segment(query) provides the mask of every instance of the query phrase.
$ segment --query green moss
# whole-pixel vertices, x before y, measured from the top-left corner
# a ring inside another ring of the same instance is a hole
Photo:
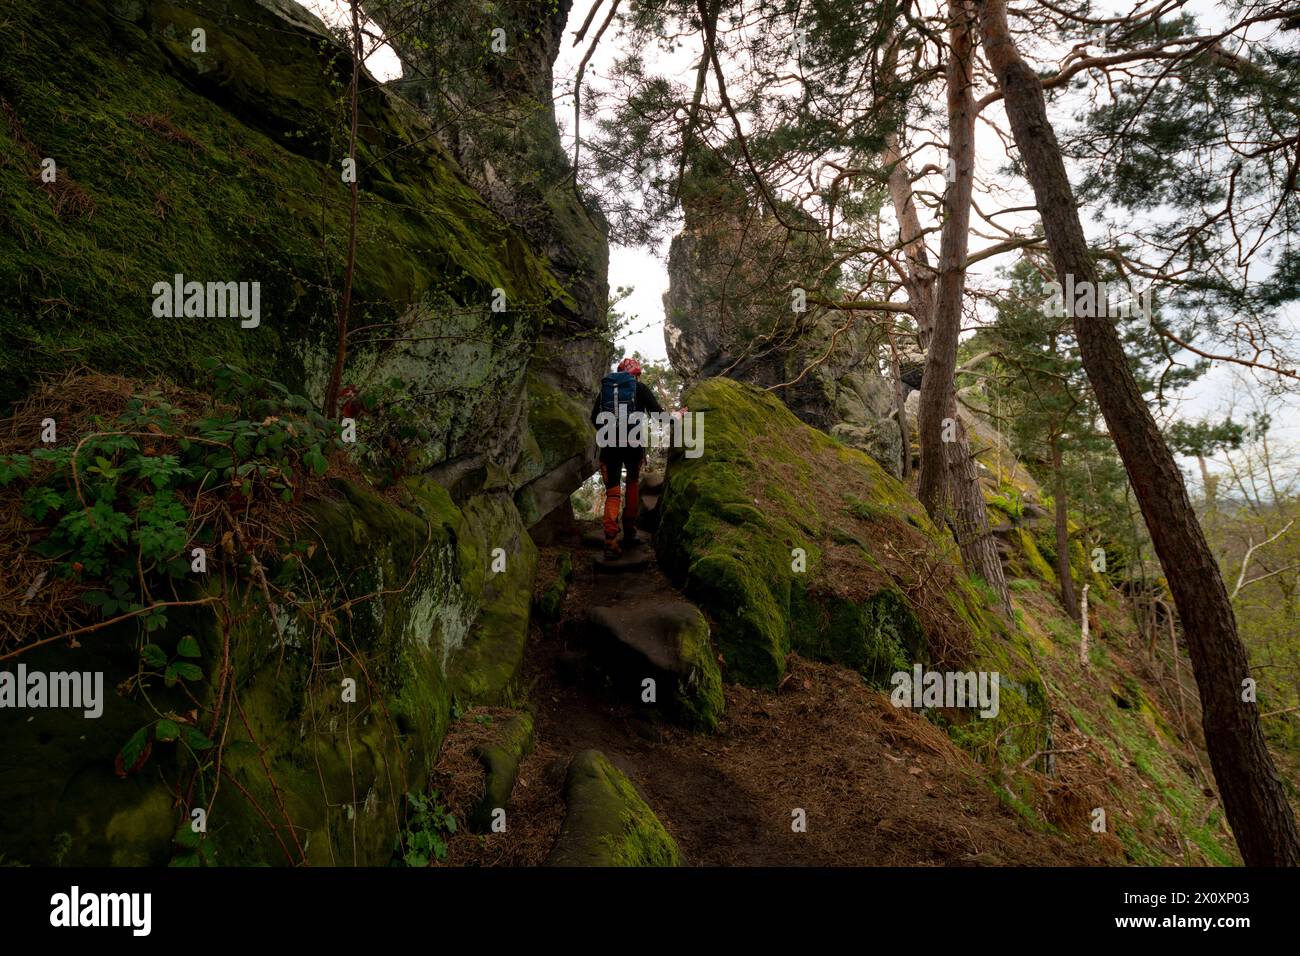
[[[1027,570],[1037,577],[1055,587],[1058,583],[1057,575],[1052,565],[1048,563],[1039,550],[1036,540],[1027,528],[1016,528],[1016,538]]]
[[[483,798],[467,813],[467,822],[475,832],[489,832],[496,810],[507,808],[522,759],[532,750],[534,730],[532,716],[525,711],[512,716],[500,725],[492,741],[477,748],[477,755],[484,768],[485,777]]]
[[[676,721],[691,729],[703,732],[712,732],[717,726],[724,712],[725,706],[721,677],[711,641],[708,623],[696,610],[691,622],[677,631],[677,658],[682,662],[683,672],[678,677],[678,687],[672,697],[673,716]]]
[[[465,527],[461,533],[476,543],[482,559],[481,578],[483,582],[477,621],[458,647],[447,671],[454,695],[463,706],[511,701],[522,664],[528,629],[537,549],[525,530],[511,499],[503,495],[475,497],[464,507]]]
[[[883,590],[864,602],[833,598],[812,601],[798,588],[796,600],[792,601],[792,627],[793,645],[800,653],[815,659],[836,662],[855,669],[877,686],[887,687],[890,675],[901,670],[909,670],[912,661],[924,661],[926,651],[925,640],[919,623],[904,597],[896,590]]]
[[[529,483],[568,464],[573,468],[575,484],[582,479],[578,463],[588,460],[594,449],[592,428],[588,418],[589,409],[582,401],[569,395],[534,372],[529,372],[526,382],[527,420],[520,437],[521,452],[514,466],[512,482],[519,490],[516,494],[517,505],[527,525],[532,526],[555,504],[543,494],[541,499]]]
[[[564,600],[573,572],[571,553],[566,550],[559,553],[555,578],[536,602],[535,610],[538,620],[545,624],[553,624],[559,620]]]
[[[657,539],[661,565],[715,621],[713,636],[724,658],[728,679],[759,686],[776,686],[791,650],[855,668],[873,681],[881,681],[906,661],[927,659],[927,638],[911,597],[892,579],[878,549],[892,540],[927,554],[926,560],[945,563],[936,530],[914,498],[865,453],[841,446],[798,420],[772,395],[729,379],[712,379],[694,385],[682,400],[704,419],[704,452],[699,458],[676,457],[669,465]],[[847,590],[842,571],[832,572],[826,561],[827,548],[852,548],[865,583]],[[981,627],[988,612],[974,602],[960,612]]]
[[[1006,787],[990,782],[987,783],[1003,804],[1020,816],[1032,829],[1044,833],[1059,834],[1059,829],[1047,821],[1024,799]]]
[[[1018,495],[1014,493],[1008,494],[995,494],[986,495],[985,499],[988,506],[1001,512],[1014,522],[1018,521],[1023,518],[1023,505]]]
[[[628,867],[680,865],[680,857],[676,844],[630,781],[598,751],[588,750],[575,755],[570,765],[565,788],[567,810],[556,845],[547,861],[549,866],[607,866]]]
[[[536,373],[530,373],[527,379],[528,426],[541,454],[542,471],[550,471],[570,458],[586,453],[592,441],[592,428],[589,422],[588,409],[583,407],[581,402],[540,378]]]
[[[40,375],[91,361],[101,371],[194,380],[203,357],[221,357],[319,398],[333,351],[337,290],[342,287],[349,193],[338,172],[344,149],[347,57],[312,27],[288,23],[254,0],[227,0],[221,17],[187,4],[151,3],[141,25],[112,14],[106,0],[16,0],[5,8],[11,27],[0,35],[0,97],[13,111],[14,122],[0,122],[0,314],[0,403],[14,400]],[[538,330],[550,316],[570,317],[578,306],[542,257],[480,200],[409,106],[369,84],[361,94],[360,201],[352,326],[373,330],[352,339],[346,377],[362,388],[398,375],[418,398],[431,431],[445,437],[434,458],[447,457],[449,445],[492,426],[503,394],[518,388]],[[242,330],[237,319],[156,318],[151,313],[153,285],[180,273],[190,280],[260,282],[261,325]],[[61,215],[34,174],[42,157],[55,157],[63,190],[79,190],[89,204],[82,215],[66,207]],[[207,29],[208,52],[190,52],[190,29]],[[492,314],[487,305],[496,287],[506,291],[508,312]],[[399,332],[412,340],[399,345],[387,341]]]
[[[214,802],[200,789],[194,800],[208,810],[218,864],[287,863],[283,846],[298,860],[297,843],[313,866],[384,863],[399,825],[403,792],[424,785],[449,724],[454,674],[458,693],[509,685],[518,665],[493,658],[493,668],[480,667],[476,648],[513,645],[525,624],[532,569],[523,557],[510,587],[484,582],[491,533],[522,530],[508,498],[469,501],[463,513],[435,483],[414,479],[407,483],[411,508],[401,508],[345,481],[335,485],[333,498],[307,503],[314,554],[286,586],[313,596],[310,613],[267,615],[254,589],[239,589],[232,597],[229,658],[241,710],[227,728],[222,771],[239,786],[222,785]],[[180,814],[168,785],[190,774],[190,766],[174,746],[156,745],[145,771],[120,781],[113,773],[113,757],[129,736],[156,716],[141,697],[112,694],[89,735],[83,720],[55,726],[63,711],[30,723],[1,714],[6,745],[0,768],[7,782],[0,820],[0,845],[36,863],[50,860],[57,831],[73,834],[68,863],[154,865],[167,863]],[[54,670],[91,668],[104,671],[106,687],[117,687],[137,672],[138,640],[134,626],[120,625],[103,630],[94,642],[73,650],[52,645],[30,663]],[[210,612],[180,608],[150,640],[170,649],[186,633],[199,640],[204,680],[192,685],[206,714],[222,679],[225,642]],[[179,689],[149,688],[149,701],[163,712],[184,713],[194,706]],[[355,681],[356,701],[344,700],[344,680]],[[42,807],[40,814],[16,813],[18,804]],[[214,580],[199,592],[216,594],[220,585]],[[514,605],[518,593],[525,611],[521,621]]]

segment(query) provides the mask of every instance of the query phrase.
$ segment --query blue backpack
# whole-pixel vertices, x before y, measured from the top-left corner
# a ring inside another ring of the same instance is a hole
[[[601,411],[618,415],[618,406],[626,406],[628,416],[633,411],[637,387],[637,378],[629,372],[615,372],[607,375],[601,381]]]

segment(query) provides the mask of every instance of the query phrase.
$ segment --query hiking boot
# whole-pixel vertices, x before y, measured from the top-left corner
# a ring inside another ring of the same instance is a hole
[[[622,551],[616,538],[608,538],[605,540],[604,553],[604,561],[610,561],[618,560],[622,555]]]
[[[627,549],[637,545],[641,542],[638,533],[634,530],[625,532],[622,538],[622,548]]]

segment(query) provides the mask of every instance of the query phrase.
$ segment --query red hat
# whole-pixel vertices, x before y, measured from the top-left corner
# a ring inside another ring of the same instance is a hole
[[[635,376],[640,376],[642,373],[642,369],[639,363],[635,358],[627,357],[622,360],[619,365],[617,370],[620,372],[629,372]]]

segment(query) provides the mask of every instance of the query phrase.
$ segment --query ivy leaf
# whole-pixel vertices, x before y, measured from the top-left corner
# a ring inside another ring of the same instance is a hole
[[[203,671],[195,665],[187,662],[176,661],[168,665],[164,675],[167,686],[172,686],[179,680],[196,681],[203,679]]]
[[[196,728],[189,725],[180,725],[181,738],[186,745],[195,750],[202,750],[209,749],[214,746],[214,742]]]
[[[197,658],[201,656],[201,651],[198,641],[191,635],[186,635],[181,638],[177,648],[177,654],[182,657]]]
[[[197,849],[201,842],[201,835],[193,830],[192,826],[188,823],[182,823],[178,828],[173,838],[173,842],[184,849]]]
[[[174,721],[166,718],[162,718],[156,723],[154,732],[156,740],[164,742],[171,742],[177,740],[180,735],[180,725]]]
[[[146,664],[153,668],[161,668],[166,666],[167,662],[167,657],[162,648],[155,644],[150,643],[145,645],[142,649],[141,656]]]
[[[127,741],[115,758],[115,772],[118,777],[123,778],[140,770],[149,757],[152,749],[152,741],[150,737],[151,726],[146,726],[136,731]]]

